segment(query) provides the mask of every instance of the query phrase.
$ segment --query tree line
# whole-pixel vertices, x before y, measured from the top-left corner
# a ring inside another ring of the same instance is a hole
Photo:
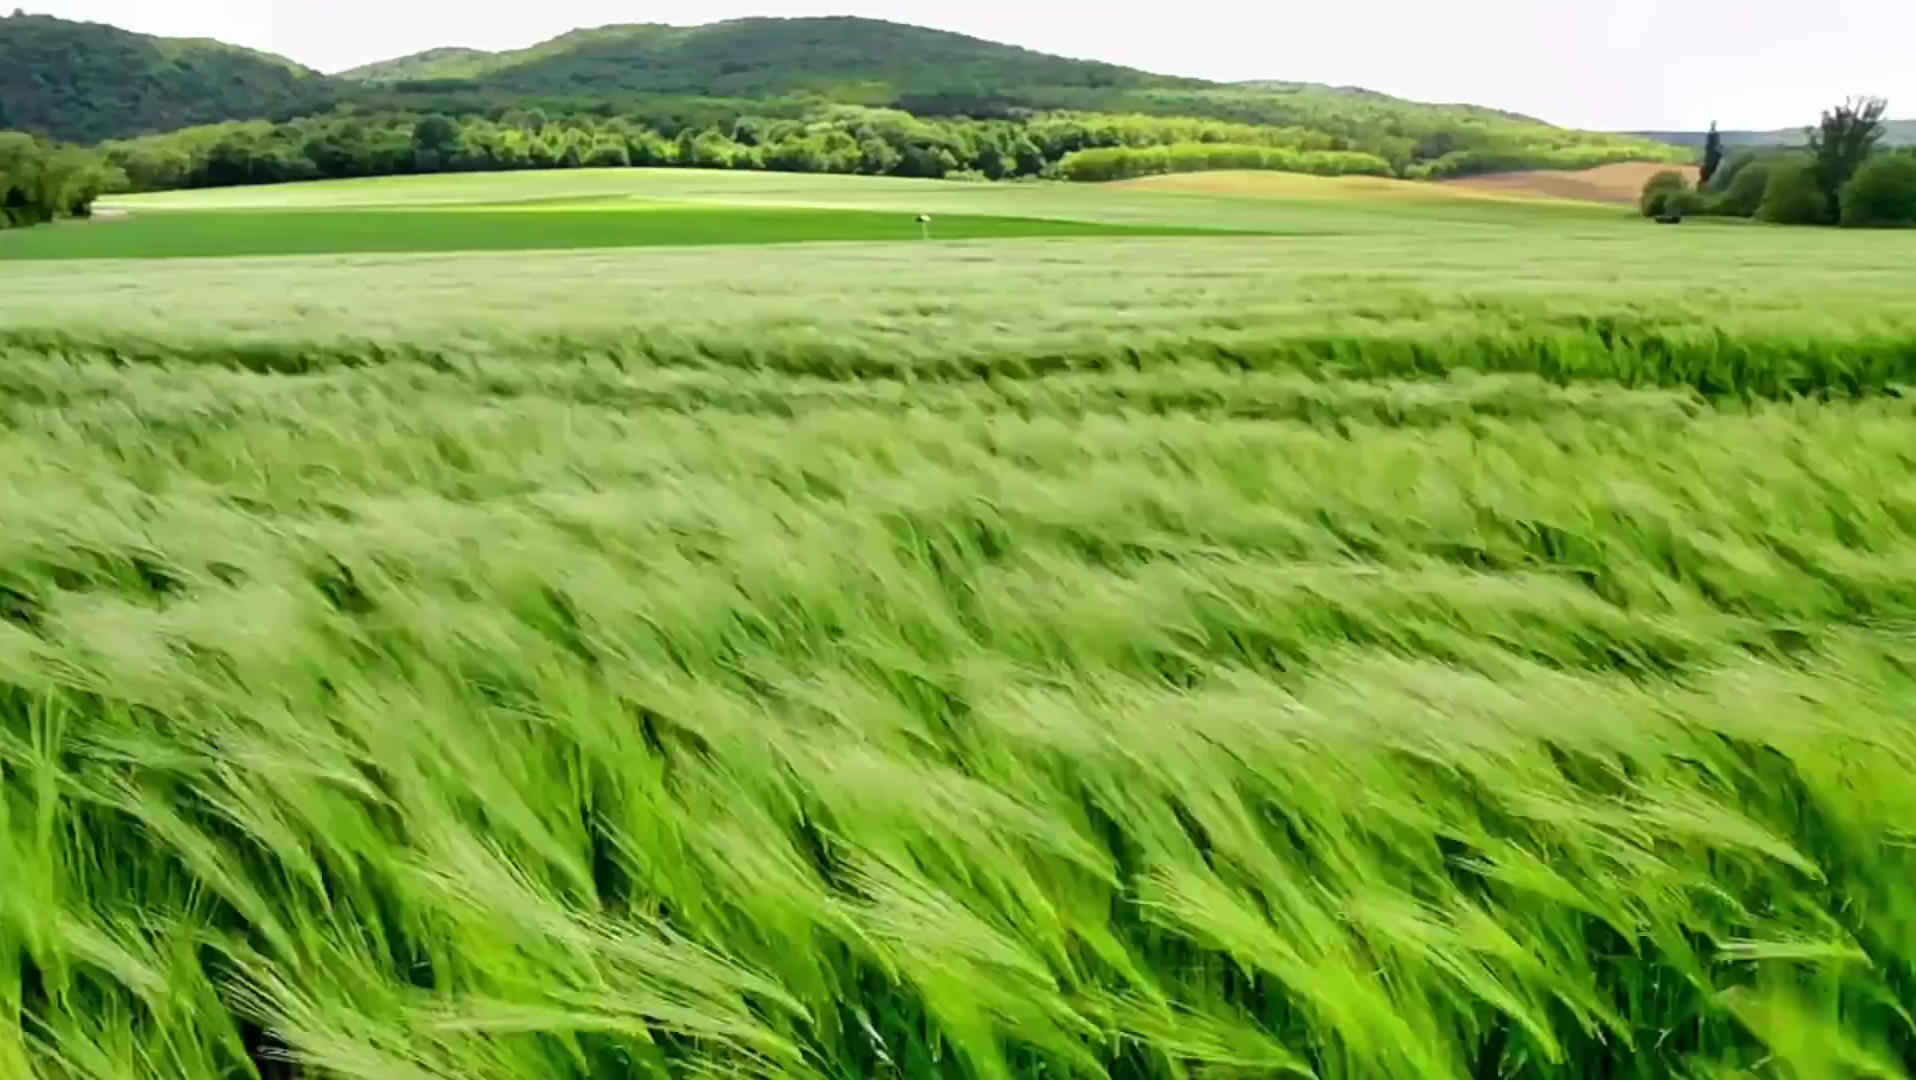
[[[843,173],[933,178],[972,174],[991,180],[1040,173],[1048,163],[1045,153],[1019,125],[994,121],[924,121],[894,110],[840,107],[812,119],[740,117],[724,127],[686,125],[674,131],[649,127],[622,116],[549,115],[542,109],[510,110],[497,117],[345,111],[281,122],[234,122],[103,144],[102,150],[136,191],[427,173],[640,166]]]
[[[1818,125],[1808,129],[1802,146],[1752,149],[1728,155],[1713,125],[1696,185],[1680,172],[1660,172],[1646,183],[1639,204],[1645,216],[1671,222],[1693,215],[1747,218],[1788,225],[1839,225],[1847,227],[1916,227],[1916,149],[1896,150],[1885,145],[1887,101],[1880,98],[1853,99],[1824,112]]]
[[[645,166],[997,180],[1043,177],[1088,181],[1193,169],[1248,168],[1332,174],[1356,173],[1434,178],[1504,168],[1581,167],[1644,156],[1634,145],[1591,143],[1580,134],[1484,122],[1479,136],[1460,129],[1418,140],[1395,136],[1360,138],[1306,127],[1142,114],[1048,113],[989,118],[920,116],[890,108],[832,104],[798,115],[714,115],[711,111],[664,108],[643,116],[512,107],[478,115],[350,108],[291,120],[224,123],[103,144],[101,149],[134,191],[143,191],[423,173]]]
[[[94,202],[110,183],[110,170],[99,155],[85,149],[53,143],[28,134],[0,131],[0,229],[22,228],[66,218],[90,216]]]
[[[1544,168],[1573,150],[1585,152],[1601,163],[1625,160],[1689,162],[1693,150],[1639,137],[1555,128],[1533,119],[1473,106],[1423,104],[1360,91],[1343,91],[1303,84],[1257,84],[1232,87],[1097,90],[1065,88],[902,94],[890,103],[852,98],[839,102],[893,108],[923,119],[1010,120],[1042,125],[1048,117],[1102,118],[1120,126],[1143,122],[1236,129],[1238,134],[1164,138],[1153,144],[1208,141],[1264,145],[1263,136],[1244,137],[1243,131],[1306,132],[1320,143],[1299,148],[1354,150],[1382,156],[1401,176],[1421,166],[1440,178],[1513,168]],[[741,115],[801,119],[813,117],[825,103],[814,94],[746,99],[674,94],[515,97],[439,83],[410,83],[362,93],[354,106],[364,110],[496,117],[508,110],[538,107],[552,115],[620,116],[671,134],[688,124],[726,129]]]

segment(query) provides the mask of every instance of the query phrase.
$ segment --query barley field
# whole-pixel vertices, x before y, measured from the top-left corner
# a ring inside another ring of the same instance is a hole
[[[611,1080],[615,1078],[1212,1078],[1906,1077],[1916,1061],[1916,400],[1916,251],[1904,237],[1640,224],[1619,212],[1311,200],[1045,188],[865,195],[819,187],[752,199],[1001,205],[1012,215],[1266,234],[0,264],[0,1075],[65,1080]]]

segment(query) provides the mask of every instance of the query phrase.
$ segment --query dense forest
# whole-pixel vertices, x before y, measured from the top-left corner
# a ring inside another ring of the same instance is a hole
[[[23,133],[0,131],[0,229],[20,228],[48,223],[62,218],[90,216],[93,203],[108,184],[109,170],[97,155],[77,147],[58,145]]]
[[[99,141],[135,190],[418,172],[651,165],[998,179],[1051,175],[1086,180],[1192,168],[1243,167],[1432,178],[1523,168],[1579,167],[1619,160],[1688,160],[1689,151],[1634,138],[1567,130],[1485,108],[1416,104],[1373,92],[1291,83],[1213,84],[1051,56],[953,34],[861,18],[751,19],[693,28],[630,26],[581,31],[514,53],[440,49],[328,78],[275,58],[211,43],[169,41],[35,15],[0,20],[0,121],[68,141]]]

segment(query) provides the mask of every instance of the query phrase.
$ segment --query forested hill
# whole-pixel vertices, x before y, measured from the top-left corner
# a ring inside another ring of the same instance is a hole
[[[1067,59],[953,33],[877,20],[846,17],[750,18],[693,27],[627,25],[577,31],[524,50],[492,54],[456,49],[437,50],[348,72],[342,77],[370,82],[464,80],[498,91],[541,96],[668,94],[757,99],[810,93],[844,103],[883,105],[942,95],[1018,98],[1041,89],[1134,90],[1208,85],[1099,62]]]
[[[211,41],[155,38],[103,25],[19,13],[0,19],[0,130],[20,130],[72,142],[86,142],[232,119],[291,115],[327,108],[337,97],[336,83],[287,60]]]

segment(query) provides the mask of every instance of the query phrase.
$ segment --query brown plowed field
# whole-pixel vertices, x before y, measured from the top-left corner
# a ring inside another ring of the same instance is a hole
[[[1484,193],[1622,203],[1636,202],[1648,179],[1657,172],[1672,169],[1685,172],[1694,184],[1698,170],[1694,167],[1652,163],[1622,163],[1581,171],[1531,171],[1490,175],[1442,182],[1444,186],[1474,190]]]

